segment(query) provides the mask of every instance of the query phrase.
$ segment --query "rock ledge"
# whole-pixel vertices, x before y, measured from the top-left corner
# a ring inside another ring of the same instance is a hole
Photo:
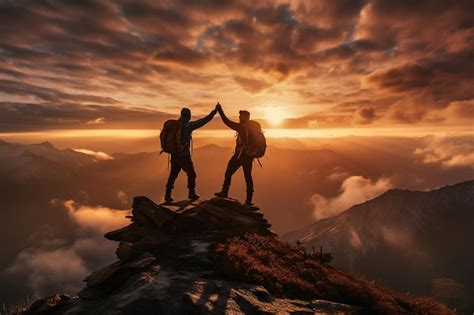
[[[355,314],[357,309],[347,305],[318,300],[308,301],[281,298],[273,296],[262,286],[223,279],[210,256],[211,249],[217,244],[231,237],[251,233],[269,236],[275,236],[263,215],[257,207],[247,207],[232,199],[218,198],[200,202],[183,201],[168,205],[158,205],[145,197],[135,197],[133,203],[133,208],[130,225],[108,233],[104,236],[110,240],[120,242],[116,252],[118,261],[93,273],[85,279],[86,285],[76,298],[58,294],[36,301],[25,314],[86,314],[90,313],[107,314],[286,314]]]

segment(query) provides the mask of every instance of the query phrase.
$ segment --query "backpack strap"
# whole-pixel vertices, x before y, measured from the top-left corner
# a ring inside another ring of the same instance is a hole
[[[237,135],[240,141],[240,147],[241,145],[240,151],[238,157],[239,157],[239,159],[243,152],[247,150],[249,143],[249,126],[244,123],[242,125],[245,132],[245,143],[243,138],[242,137],[238,132]]]

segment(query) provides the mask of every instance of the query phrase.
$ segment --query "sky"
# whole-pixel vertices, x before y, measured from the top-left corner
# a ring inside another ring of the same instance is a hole
[[[235,117],[240,109],[246,109],[267,128],[305,129],[318,130],[332,128],[375,130],[382,128],[396,131],[416,128],[447,131],[470,130],[474,115],[474,1],[369,1],[345,0],[323,1],[234,1],[230,0],[148,1],[0,1],[0,133],[37,132],[48,130],[141,129],[160,129],[164,120],[176,117],[181,107],[190,107],[195,118],[208,113],[218,100],[230,117]],[[208,128],[224,128],[220,120],[214,120]]]

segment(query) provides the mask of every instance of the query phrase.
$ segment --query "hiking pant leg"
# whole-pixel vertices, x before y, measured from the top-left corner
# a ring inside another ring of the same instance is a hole
[[[253,183],[252,172],[253,158],[248,157],[244,156],[243,158],[242,156],[242,163],[245,181],[246,183],[246,191],[249,192],[253,192]]]
[[[241,163],[240,159],[235,156],[234,156],[229,160],[225,174],[224,182],[223,186],[225,187],[229,187],[231,183],[231,180],[232,176],[238,169],[241,165]]]
[[[184,156],[183,159],[182,163],[182,167],[183,171],[187,174],[188,180],[188,188],[194,190],[196,185],[196,175],[191,157],[189,156]]]
[[[171,161],[170,171],[166,187],[168,189],[172,189],[174,186],[175,181],[178,176],[181,169],[181,164],[179,159],[172,156]]]

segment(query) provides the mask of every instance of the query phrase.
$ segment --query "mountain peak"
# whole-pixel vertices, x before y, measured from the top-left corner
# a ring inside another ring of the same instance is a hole
[[[57,149],[53,144],[48,141],[43,141],[45,142],[42,142],[36,145],[43,147],[53,149]]]
[[[245,206],[233,199],[217,198],[199,202],[182,201],[171,204],[158,205],[145,196],[134,197],[130,225],[104,234],[107,239],[120,242],[116,254],[119,260],[93,273],[85,279],[86,287],[75,297],[56,294],[37,301],[28,309],[27,314],[82,314],[95,313],[146,314],[150,313],[169,314],[283,314],[297,313],[306,314],[323,313],[356,314],[361,308],[341,303],[347,303],[366,307],[370,310],[376,305],[383,314],[388,308],[397,311],[415,307],[414,302],[405,297],[383,291],[372,284],[326,266],[312,254],[278,240],[258,208]],[[427,303],[433,311],[419,310],[426,314],[437,314],[445,309],[437,304]],[[373,299],[381,300],[374,304]],[[331,298],[339,302],[330,302]]]

